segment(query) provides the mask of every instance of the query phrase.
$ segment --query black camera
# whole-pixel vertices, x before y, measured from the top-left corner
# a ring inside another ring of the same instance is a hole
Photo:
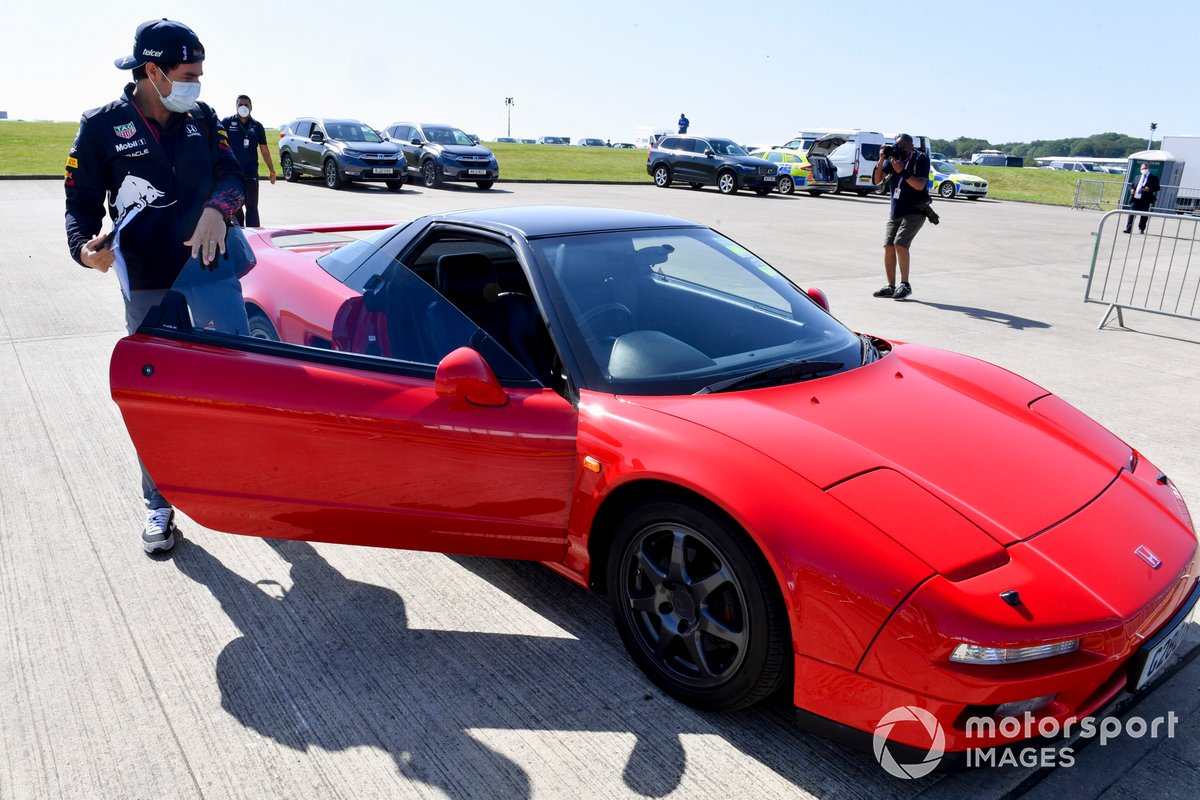
[[[937,226],[940,222],[940,216],[933,210],[931,201],[927,200],[917,206],[918,212],[925,216],[925,218],[932,224]]]
[[[896,148],[892,145],[886,144],[882,146],[881,151],[884,158],[891,159],[897,157],[896,152]]]

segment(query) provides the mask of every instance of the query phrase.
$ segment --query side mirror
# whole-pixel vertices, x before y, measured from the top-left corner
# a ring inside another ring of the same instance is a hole
[[[435,393],[440,397],[455,397],[473,405],[489,407],[498,407],[506,405],[508,397],[492,370],[477,351],[465,346],[457,349],[443,358],[436,368],[434,384]]]
[[[325,135],[320,131],[313,131],[310,137],[311,141],[315,143],[323,143],[325,140]]]
[[[806,293],[817,305],[827,312],[830,312],[830,307],[828,299],[826,295],[821,289],[814,287],[807,289]]]
[[[711,149],[706,149],[704,154],[706,157],[710,157],[710,158],[715,156],[715,152]]]
[[[410,140],[410,144],[418,146],[422,145],[422,139],[415,137]]]

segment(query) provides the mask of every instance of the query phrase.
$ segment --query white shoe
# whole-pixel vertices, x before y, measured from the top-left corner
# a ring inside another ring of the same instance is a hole
[[[171,550],[175,543],[175,534],[178,530],[174,522],[174,510],[170,507],[158,509],[147,510],[146,522],[142,535],[143,548],[146,553],[165,552]]]

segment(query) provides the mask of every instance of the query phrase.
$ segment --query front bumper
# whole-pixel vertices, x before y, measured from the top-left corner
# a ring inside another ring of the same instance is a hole
[[[384,161],[376,162],[347,157],[343,162],[342,167],[343,172],[347,177],[361,181],[398,181],[402,183],[407,180],[407,172],[403,160]]]
[[[448,181],[496,181],[499,177],[499,169],[494,167],[465,165],[444,165],[442,169],[442,179]]]
[[[870,734],[888,712],[910,705],[931,712],[942,726],[947,753],[992,747],[1029,738],[1028,726],[979,728],[979,721],[998,721],[997,706],[1051,696],[1052,700],[1030,717],[1035,724],[1052,720],[1059,723],[1095,714],[1124,690],[1138,690],[1137,679],[1150,675],[1146,663],[1162,668],[1171,651],[1160,647],[1167,633],[1182,630],[1200,599],[1200,546],[1170,497],[1169,488],[1153,480],[1157,470],[1144,461],[1134,474],[1123,470],[1099,497],[1050,529],[1006,548],[1009,563],[957,582],[935,575],[918,586],[893,613],[857,665],[834,665],[796,652],[794,702],[800,709]],[[1044,659],[1003,665],[960,664],[948,660],[957,643],[1026,647],[1078,638],[1077,651]],[[922,730],[894,728],[890,737],[900,743],[928,750],[929,740]],[[1161,557],[1156,567],[1136,556],[1139,542]],[[1000,596],[1010,589],[1020,590],[1017,605],[1006,603]]]

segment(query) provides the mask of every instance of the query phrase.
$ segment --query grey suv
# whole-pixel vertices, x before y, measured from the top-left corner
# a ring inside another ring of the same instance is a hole
[[[740,145],[729,139],[688,135],[666,135],[649,151],[646,168],[657,186],[667,189],[672,182],[686,182],[696,189],[715,184],[721,193],[732,194],[740,188],[749,188],[762,197],[776,189],[777,167],[764,159],[752,156]]]
[[[498,162],[491,151],[473,141],[471,136],[456,128],[443,124],[402,122],[388,125],[384,133],[386,138],[402,150],[408,172],[425,186],[431,188],[437,187],[444,181],[472,181],[481,189],[490,189],[499,176]]]
[[[295,181],[303,174],[321,176],[328,188],[339,189],[350,181],[384,181],[389,189],[398,192],[408,178],[399,146],[384,141],[373,128],[357,120],[308,117],[295,119],[287,125],[279,144],[281,170],[286,181]]]

